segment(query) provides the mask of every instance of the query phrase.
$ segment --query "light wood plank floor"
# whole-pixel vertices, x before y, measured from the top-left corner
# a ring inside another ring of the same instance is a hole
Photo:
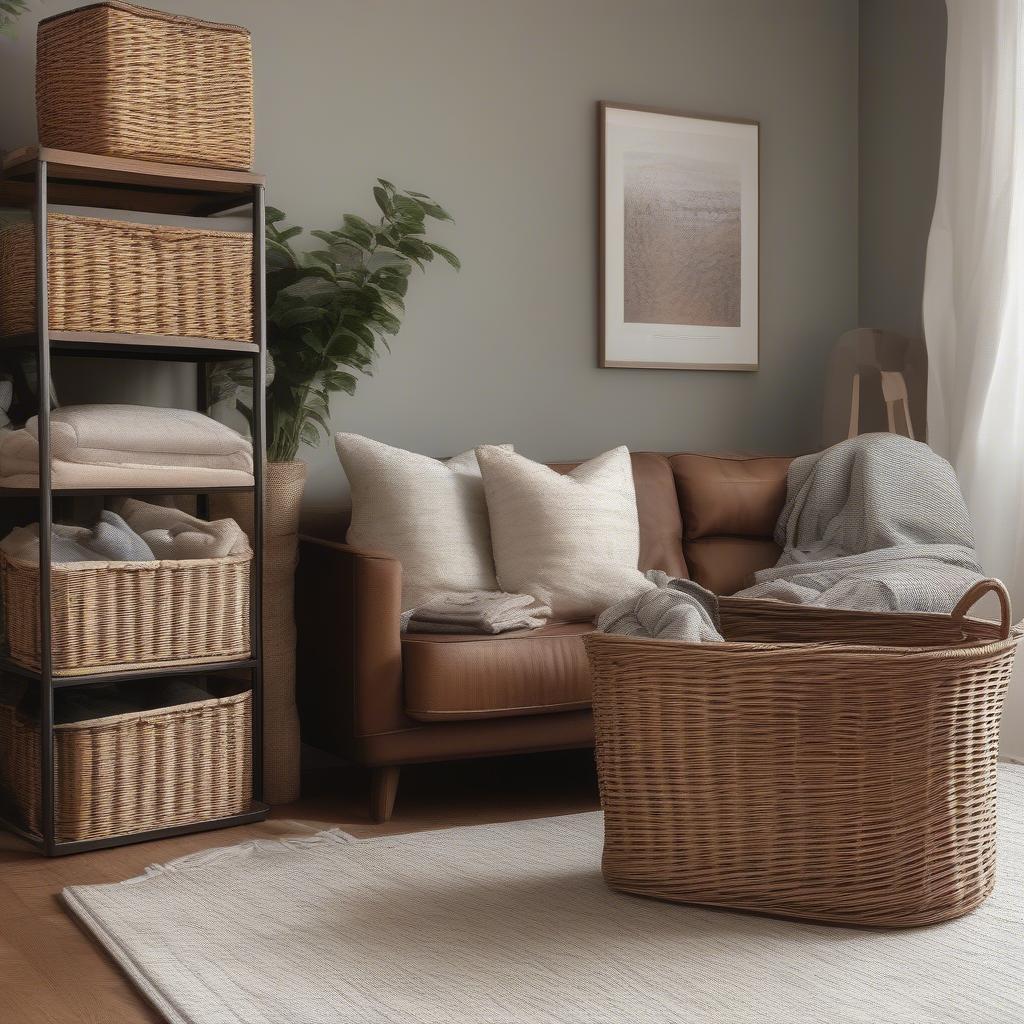
[[[252,837],[269,837],[313,831],[340,825],[359,837],[542,816],[596,809],[598,802],[592,755],[588,750],[404,768],[394,819],[385,826],[371,823],[365,810],[368,782],[363,772],[325,765],[306,775],[303,800],[274,810],[269,821],[255,825],[62,858],[45,859],[11,834],[0,832],[0,1021],[4,1024],[131,1024],[162,1019],[140,998],[115,965],[65,911],[56,896],[65,885],[118,881],[141,873],[148,864],[164,862],[203,848],[230,845]]]

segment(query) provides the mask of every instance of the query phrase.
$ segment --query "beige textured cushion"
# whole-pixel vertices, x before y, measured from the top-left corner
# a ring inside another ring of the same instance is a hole
[[[355,434],[340,433],[335,436],[336,449],[352,490],[352,517],[346,540],[353,546],[387,551],[402,563],[402,609],[418,608],[436,594],[454,591],[497,590],[483,488],[475,453],[471,450],[444,461],[405,451]]]
[[[530,594],[551,608],[554,619],[571,621],[592,618],[612,604],[655,586],[637,569],[639,554],[639,524],[629,451],[621,446],[582,464],[565,475],[511,452],[490,445],[477,448],[477,456],[483,476],[498,584],[504,591]]]

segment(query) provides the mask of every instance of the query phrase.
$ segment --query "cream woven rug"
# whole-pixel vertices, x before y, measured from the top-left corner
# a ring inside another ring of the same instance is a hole
[[[916,930],[869,931],[818,926],[674,905],[614,894],[600,880],[601,817],[593,813],[363,841],[334,830],[303,839],[252,842],[190,856],[123,883],[67,888],[65,901],[173,1024],[442,1024],[665,1022],[740,1024],[747,1022],[1015,1023],[1024,1020],[1024,768],[1000,767],[1001,857],[997,891],[981,909],[958,921]]]

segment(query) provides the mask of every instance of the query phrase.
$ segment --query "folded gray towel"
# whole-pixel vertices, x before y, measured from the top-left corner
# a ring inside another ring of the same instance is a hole
[[[448,633],[452,634],[467,633],[494,634],[515,630],[536,628],[543,625],[551,615],[549,607],[536,604],[533,596],[485,591],[468,591],[436,595],[426,604],[402,613],[401,632]]]

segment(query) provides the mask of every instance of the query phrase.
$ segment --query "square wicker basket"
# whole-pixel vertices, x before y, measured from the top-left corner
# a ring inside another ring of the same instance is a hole
[[[56,840],[70,842],[130,834],[224,817],[248,810],[251,804],[251,692],[236,695],[55,726],[56,807]],[[40,738],[38,721],[22,714],[9,704],[0,703],[0,791],[30,833],[39,834],[41,787],[39,767]]]
[[[252,237],[248,233],[173,227],[51,213],[48,218],[49,330],[188,337],[249,342],[253,339],[252,288]],[[0,233],[0,333],[7,335],[33,332],[35,328],[35,233],[31,222],[20,222]]]
[[[42,20],[37,31],[36,96],[39,142],[44,146],[109,156],[241,170],[251,169],[253,157],[253,74],[251,37],[243,28],[168,14],[121,2],[93,4]]]
[[[251,554],[219,558],[136,562],[94,562],[52,566],[51,650],[54,675],[73,676],[108,671],[207,664],[249,658],[251,651],[249,616]],[[11,661],[37,671],[40,665],[38,564],[0,556],[0,570],[6,633]]]

